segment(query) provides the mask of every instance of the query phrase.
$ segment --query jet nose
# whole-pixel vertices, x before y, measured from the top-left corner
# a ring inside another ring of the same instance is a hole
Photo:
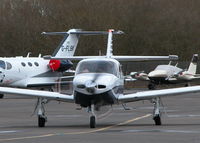
[[[153,71],[148,74],[148,77],[151,78],[166,78],[167,76],[167,72],[163,70],[155,70],[157,71]]]

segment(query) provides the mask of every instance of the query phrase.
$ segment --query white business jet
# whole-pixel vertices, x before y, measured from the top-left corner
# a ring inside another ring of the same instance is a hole
[[[63,72],[68,71],[66,72],[71,72],[69,69],[73,66],[72,62],[69,60],[45,60],[40,55],[37,57],[30,57],[28,53],[27,57],[1,57],[0,60],[0,86],[15,87],[20,87],[24,88],[26,87],[33,88],[31,87],[42,89],[46,88],[51,91],[51,86],[56,85],[54,84],[58,83],[60,78],[63,77]],[[52,56],[57,57],[63,56],[66,57],[71,57],[73,56],[77,46],[80,34],[81,35],[82,35],[86,34],[80,31],[82,30],[78,29],[70,29],[69,31],[65,32],[44,32],[41,34],[50,35],[63,35],[64,37],[63,39],[57,48],[54,52]],[[4,97],[2,93],[1,98]]]
[[[113,34],[121,34],[120,31],[109,30],[109,32],[105,32],[109,35],[108,36],[107,53],[105,57],[97,56],[94,58],[85,59],[80,61],[77,66],[73,83],[73,95],[69,95],[63,94],[56,92],[43,91],[39,91],[27,89],[21,89],[4,87],[0,87],[0,93],[15,94],[27,96],[32,96],[38,98],[37,110],[38,120],[38,127],[44,127],[45,125],[46,119],[44,107],[48,100],[55,100],[65,102],[71,102],[79,105],[82,107],[88,108],[88,112],[90,112],[90,127],[95,129],[96,125],[96,112],[100,111],[102,107],[108,105],[111,109],[113,104],[120,104],[130,102],[134,102],[142,100],[152,100],[154,105],[153,119],[154,119],[156,125],[161,125],[160,110],[160,98],[162,97],[176,95],[181,95],[191,93],[200,93],[200,86],[195,86],[180,88],[169,89],[150,91],[139,92],[125,95],[123,93],[124,81],[124,77],[122,73],[121,65],[117,60],[129,60],[133,61],[146,60],[150,57],[140,56],[113,56],[112,51],[112,38]],[[156,59],[166,59],[166,57],[151,57]],[[73,60],[84,58],[82,57],[73,57]],[[60,59],[55,57],[51,57],[51,59]],[[65,59],[62,56],[61,59]]]

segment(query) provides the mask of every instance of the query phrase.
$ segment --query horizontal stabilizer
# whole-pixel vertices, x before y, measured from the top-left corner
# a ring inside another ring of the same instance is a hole
[[[64,35],[71,34],[86,35],[105,35],[109,33],[110,32],[104,31],[82,31],[79,29],[80,30],[69,32],[43,32],[40,34],[49,35]],[[122,34],[125,32],[121,31],[114,31],[113,34]]]
[[[178,58],[178,56],[174,55],[171,55],[167,56],[113,56],[109,57],[117,60],[120,61],[149,61],[164,60],[177,60]],[[108,58],[105,56],[81,56],[65,57],[52,57],[47,55],[47,56],[42,57],[45,59],[56,59],[61,60],[65,59],[68,60],[72,60],[77,61],[85,59],[96,58],[96,59],[99,58]]]

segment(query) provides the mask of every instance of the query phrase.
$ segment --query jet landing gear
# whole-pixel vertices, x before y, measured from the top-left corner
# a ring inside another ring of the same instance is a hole
[[[160,106],[160,98],[157,97],[153,102],[154,106],[153,119],[155,123],[155,125],[161,125],[162,123],[161,124],[161,119]]]
[[[45,127],[45,123],[47,122],[47,117],[45,115],[45,111],[44,104],[47,103],[43,100],[45,99],[39,98],[38,99],[38,106],[37,104],[38,108],[38,114],[37,112],[38,118],[38,127]]]
[[[96,117],[94,111],[94,104],[92,104],[90,108],[89,106],[89,111],[91,111],[90,122],[90,128],[95,128],[96,126]]]

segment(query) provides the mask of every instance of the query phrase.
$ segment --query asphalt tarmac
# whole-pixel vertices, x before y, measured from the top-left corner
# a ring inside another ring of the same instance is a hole
[[[0,142],[13,143],[25,143],[29,142],[33,143],[80,143],[78,142],[85,143],[200,143],[200,96],[195,96],[191,94],[189,95],[179,96],[163,98],[162,101],[164,105],[162,117],[163,126],[158,126],[154,125],[154,121],[152,119],[153,104],[148,101],[141,101],[127,104],[127,106],[131,108],[131,110],[124,111],[121,105],[117,106],[113,106],[113,110],[105,117],[101,117],[97,122],[97,126],[94,130],[89,128],[89,116],[86,109],[76,110],[77,106],[73,104],[65,103],[61,103],[54,101],[49,102],[46,106],[46,114],[48,118],[48,122],[46,123],[46,127],[42,128],[37,127],[37,115],[31,116],[34,110],[34,106],[36,103],[36,99],[16,97],[7,95],[5,98],[0,100]]]

